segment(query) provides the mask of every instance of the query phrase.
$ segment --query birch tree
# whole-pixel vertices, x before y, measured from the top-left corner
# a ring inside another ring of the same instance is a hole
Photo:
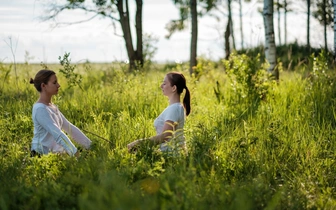
[[[273,0],[264,0],[263,16],[265,32],[265,55],[266,59],[269,64],[268,72],[270,72],[274,77],[277,81],[279,79],[279,75],[278,70],[276,66],[277,65],[276,58],[276,50],[274,32],[273,14],[274,8],[273,10],[274,3],[273,5]]]
[[[243,6],[242,4],[242,0],[238,0],[239,6],[239,22],[240,26],[241,40],[241,48],[244,49],[244,42],[243,27],[243,15],[242,10]]]

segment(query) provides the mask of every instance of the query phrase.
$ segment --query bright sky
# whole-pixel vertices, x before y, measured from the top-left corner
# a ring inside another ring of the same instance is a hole
[[[71,62],[81,62],[87,60],[91,62],[109,62],[117,60],[127,60],[124,41],[120,36],[116,36],[110,20],[97,18],[89,22],[74,25],[55,28],[51,26],[54,22],[41,22],[39,18],[43,15],[43,0],[0,0],[0,62],[14,62],[14,53],[16,62],[23,62],[27,61],[37,63],[53,63],[58,62],[58,57],[63,56],[65,52],[70,52]],[[158,49],[154,59],[159,62],[172,61],[185,61],[189,59],[190,39],[190,28],[183,32],[177,32],[168,40],[164,37],[167,33],[165,26],[170,20],[178,18],[178,11],[171,0],[144,0],[143,9],[143,32],[155,37],[159,40],[155,45]],[[224,56],[223,40],[222,36],[227,20],[223,13],[221,22],[217,22],[215,18],[205,17],[199,19],[198,55],[213,59],[218,59]],[[243,21],[245,46],[255,46],[259,44],[264,44],[264,33],[262,16],[256,10],[263,7],[254,0],[249,4],[245,3],[243,9],[244,16]],[[288,43],[296,40],[300,43],[306,43],[306,19],[302,5],[296,5],[298,9],[294,9],[298,14],[288,14]],[[324,46],[323,29],[320,25],[312,20],[311,29],[311,43],[315,46]],[[240,49],[241,45],[237,4],[232,4],[233,8],[236,47]],[[87,17],[82,13],[67,12],[60,16],[59,20],[78,20]],[[328,46],[332,50],[333,42],[333,34],[331,28],[328,34]],[[274,18],[276,41],[278,43],[277,32],[277,15]],[[118,23],[117,33],[121,34]]]

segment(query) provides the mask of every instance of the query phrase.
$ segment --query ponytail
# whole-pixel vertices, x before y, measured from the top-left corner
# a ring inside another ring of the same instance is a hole
[[[186,109],[186,116],[187,116],[189,115],[191,110],[190,101],[190,93],[189,89],[185,86],[186,93],[185,94],[183,101],[184,108]]]
[[[178,96],[179,94],[180,96],[185,88],[186,92],[183,101],[183,105],[185,109],[186,113],[186,117],[187,116],[189,115],[191,110],[190,103],[190,92],[186,85],[186,80],[183,74],[178,72],[171,72],[167,74],[167,76],[172,86],[176,85]]]

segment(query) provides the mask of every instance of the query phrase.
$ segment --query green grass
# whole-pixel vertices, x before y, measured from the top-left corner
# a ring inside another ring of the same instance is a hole
[[[17,79],[11,66],[1,64],[0,71],[0,209],[266,209],[336,209],[336,158],[335,103],[336,89],[332,72],[330,77],[324,74],[309,79],[298,71],[281,72],[279,84],[270,84],[266,98],[244,98],[238,89],[250,87],[235,85],[227,76],[223,69],[205,64],[199,68],[203,72],[199,78],[189,77],[187,65],[176,65],[171,70],[182,71],[186,76],[192,99],[192,111],[186,122],[185,131],[188,148],[188,156],[172,157],[157,153],[150,147],[136,154],[128,154],[126,145],[135,139],[155,135],[153,121],[168,104],[159,87],[167,70],[151,70],[140,72],[128,73],[117,66],[110,64],[88,64],[78,65],[76,71],[82,75],[81,89],[77,86],[70,88],[65,77],[59,71],[60,65],[48,66],[57,72],[61,86],[61,91],[54,101],[69,120],[84,131],[94,143],[92,150],[82,152],[78,159],[69,156],[52,154],[37,158],[30,158],[29,153],[33,130],[31,115],[32,104],[38,99],[38,94],[28,80],[42,67],[24,64],[17,66],[18,76]],[[219,96],[215,94],[216,87],[219,92]],[[9,68],[10,74],[6,75]]]

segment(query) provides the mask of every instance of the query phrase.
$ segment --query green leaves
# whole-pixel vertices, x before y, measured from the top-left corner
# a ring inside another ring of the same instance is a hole
[[[82,89],[81,85],[82,77],[80,74],[74,72],[74,71],[76,67],[75,65],[71,65],[70,53],[65,53],[63,59],[60,55],[59,57],[60,63],[63,67],[60,71],[65,77],[67,79],[69,88],[73,87],[78,86]]]
[[[254,58],[248,56],[244,54],[240,55],[233,53],[228,60],[222,60],[223,64],[228,77],[231,83],[231,89],[234,93],[232,94],[233,98],[233,102],[243,103],[247,105],[247,107],[252,103],[261,101],[266,99],[269,90],[274,83],[272,79],[271,74],[267,73],[260,62],[260,57],[258,56]]]

